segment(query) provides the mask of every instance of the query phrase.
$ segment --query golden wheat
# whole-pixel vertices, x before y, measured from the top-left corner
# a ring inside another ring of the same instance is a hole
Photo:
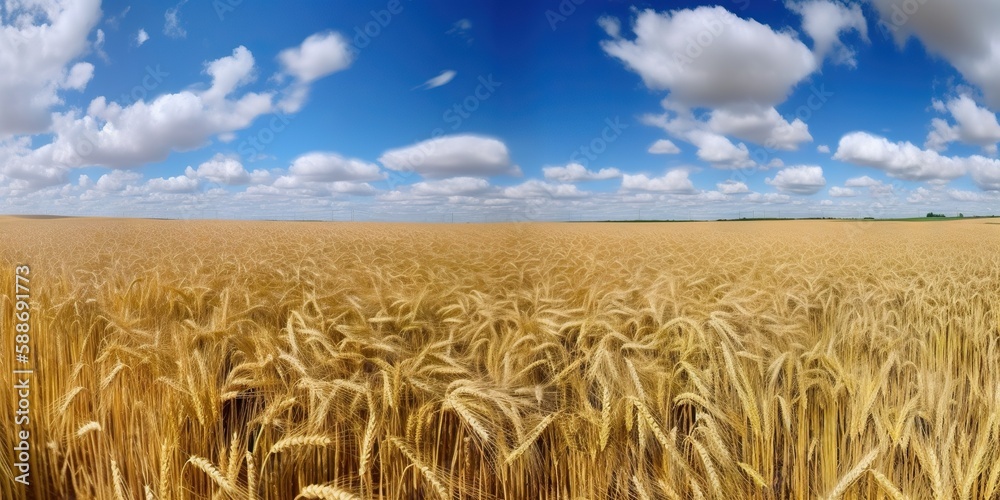
[[[745,498],[998,498],[1000,487],[1000,296],[1000,227],[973,220],[940,223],[766,222],[619,225],[607,224],[422,225],[159,221],[96,219],[32,220],[0,218],[0,289],[14,290],[13,266],[32,265],[32,486],[15,484],[11,454],[0,454],[0,498],[455,498],[514,499]],[[12,347],[14,304],[7,292],[0,300],[0,343]],[[9,369],[0,384],[0,399],[17,402]],[[12,411],[0,412],[0,428],[17,429]],[[13,449],[11,432],[0,434],[0,448]]]

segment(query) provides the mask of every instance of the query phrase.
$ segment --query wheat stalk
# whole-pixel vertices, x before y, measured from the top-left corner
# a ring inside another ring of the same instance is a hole
[[[874,460],[878,457],[880,450],[875,449],[864,457],[850,470],[845,474],[826,497],[831,500],[839,499],[855,481],[862,476]]]
[[[196,456],[191,456],[187,462],[203,472],[217,485],[224,491],[228,493],[235,493],[235,488],[227,479],[211,462],[204,458]]]

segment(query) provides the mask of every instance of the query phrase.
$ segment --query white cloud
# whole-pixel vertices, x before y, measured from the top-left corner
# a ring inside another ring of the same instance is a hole
[[[697,154],[698,158],[709,163],[718,168],[741,168],[750,166],[754,163],[750,159],[750,151],[744,143],[737,145],[722,135],[700,130],[694,130],[687,134],[688,140],[698,148]]]
[[[805,32],[813,41],[813,51],[818,61],[822,61],[832,50],[834,62],[847,65],[852,67],[856,66],[855,54],[853,50],[844,45],[840,39],[841,34],[852,30],[858,32],[867,42],[867,24],[859,4],[852,4],[848,6],[837,2],[826,0],[809,0],[802,2],[791,0],[787,4],[789,8],[799,13],[802,17],[802,27]]]
[[[621,31],[621,24],[619,19],[611,16],[603,16],[598,19],[597,23],[605,32],[609,36],[616,39],[620,37]]]
[[[780,171],[772,178],[765,179],[766,183],[776,188],[782,192],[803,195],[809,195],[814,194],[821,190],[826,184],[822,168],[818,166],[797,166],[786,168]]]
[[[200,95],[204,100],[213,102],[223,99],[238,88],[253,81],[254,75],[255,60],[250,51],[241,45],[234,50],[232,56],[221,58],[207,63],[205,72],[212,77],[212,86]]]
[[[663,177],[650,178],[643,174],[633,175],[627,174],[623,175],[622,188],[630,190],[668,193],[673,194],[695,194],[695,189],[692,182],[688,176],[688,171],[681,169],[676,169],[668,172]]]
[[[431,181],[425,181],[416,183],[411,186],[411,191],[414,195],[421,196],[467,196],[481,194],[489,190],[491,186],[487,180],[482,178],[466,177],[453,177],[453,178]]]
[[[303,41],[300,46],[283,50],[279,55],[278,59],[286,73],[293,76],[303,83],[308,83],[333,73],[344,69],[352,63],[353,57],[347,40],[337,32],[325,32],[311,35]]]
[[[164,26],[163,33],[172,38],[184,38],[188,35],[186,31],[181,25],[179,12],[181,7],[188,2],[186,0],[182,0],[173,7],[166,10],[164,14]]]
[[[948,196],[954,200],[958,201],[969,202],[973,202],[980,201],[984,199],[983,193],[979,193],[968,191],[962,190],[952,189],[947,191]]]
[[[76,111],[54,115],[53,130],[56,136],[52,143],[43,146],[31,153],[25,160],[37,164],[51,164],[72,167],[97,165],[115,168],[137,166],[166,159],[172,150],[185,151],[203,147],[210,137],[247,128],[257,117],[273,111],[271,94],[247,93],[238,98],[229,98],[234,89],[248,77],[253,67],[252,55],[244,47],[238,47],[233,54],[208,64],[213,80],[211,88],[201,92],[189,90],[160,96],[150,102],[141,100],[125,107],[100,97],[92,101],[85,116],[79,117]]]
[[[246,189],[246,193],[261,194],[279,194],[289,196],[309,198],[322,198],[340,194],[363,196],[370,196],[378,193],[377,189],[365,182],[339,180],[335,181],[329,181],[313,180],[292,174],[279,176],[269,185],[260,184],[251,186]]]
[[[417,87],[427,90],[443,86],[450,82],[457,74],[457,72],[453,70],[446,70]]]
[[[73,65],[69,72],[63,80],[60,86],[65,89],[71,89],[80,91],[84,90],[86,86],[93,77],[94,67],[91,63],[81,62]]]
[[[922,0],[911,3],[915,8],[903,8],[899,0],[871,0],[881,17],[882,27],[893,34],[900,47],[912,36],[920,40],[929,52],[940,55],[959,71],[966,80],[976,85],[981,89],[992,109],[1000,108],[1000,50],[995,49],[1000,46],[1000,3],[993,0]]]
[[[142,46],[150,38],[148,34],[145,30],[140,28],[135,38],[135,42],[137,46]]]
[[[332,183],[328,184],[330,191],[334,193],[358,196],[372,196],[378,193],[379,191],[368,183],[363,182],[337,181]]]
[[[949,112],[956,123],[952,125],[939,117],[932,120],[933,130],[929,133],[924,147],[938,151],[945,150],[950,142],[959,141],[967,144],[978,145],[991,154],[995,154],[997,150],[997,144],[1000,140],[1000,125],[995,114],[989,110],[979,106],[969,95],[962,95],[948,101],[947,105],[940,106]],[[940,108],[935,104],[935,110]]]
[[[965,160],[967,161],[969,171],[974,181],[980,189],[991,191],[1000,191],[1000,160],[978,156],[973,156]]]
[[[310,83],[321,78],[349,67],[354,59],[354,53],[346,38],[335,32],[325,32],[314,34],[306,38],[299,46],[283,50],[277,57],[283,69],[283,75],[291,75],[296,81],[285,91],[286,95],[279,101],[279,106],[285,113],[294,113],[301,109],[308,97]]]
[[[555,184],[549,183],[535,179],[531,179],[519,185],[508,187],[503,189],[502,193],[505,197],[510,198],[524,199],[529,198],[562,198],[566,199],[575,198],[581,198],[589,195],[589,193],[579,190],[576,185],[570,184]]]
[[[722,7],[700,7],[661,13],[646,9],[638,14],[632,28],[636,36],[635,40],[621,39],[604,40],[601,45],[605,52],[619,59],[630,69],[639,75],[650,89],[670,91],[671,99],[689,106],[721,107],[752,104],[764,107],[771,107],[785,100],[794,86],[817,68],[816,60],[809,49],[790,32],[776,31],[754,20],[743,20]],[[698,41],[710,37],[707,44]]]
[[[747,195],[744,199],[749,202],[759,204],[783,204],[788,203],[792,200],[789,195],[777,193],[758,193],[754,192]]]
[[[868,176],[862,176],[860,177],[852,178],[848,179],[845,183],[845,187],[868,187],[868,188],[882,185],[882,182],[872,178]]]
[[[942,199],[939,193],[935,192],[923,187],[919,187],[910,194],[906,199],[907,203],[915,204],[926,203],[930,202],[937,203],[941,201]]]
[[[825,145],[818,145],[817,148],[817,152],[823,154],[830,154],[831,150],[829,146],[824,144]]]
[[[102,175],[95,184],[95,189],[104,192],[119,192],[125,190],[128,186],[133,185],[142,178],[142,175],[135,171],[121,170],[116,170],[106,174]]]
[[[834,159],[884,170],[889,176],[901,179],[922,181],[941,180],[949,180],[962,176],[966,171],[965,162],[960,159],[941,156],[936,151],[923,150],[909,142],[892,143],[888,139],[863,132],[852,132],[842,137]]]
[[[736,109],[717,109],[712,112],[708,125],[714,132],[732,136],[766,146],[773,149],[786,150],[795,150],[802,142],[809,142],[813,140],[806,123],[797,117],[790,123],[783,118],[774,107],[743,106]]]
[[[603,180],[621,177],[623,172],[616,168],[603,168],[598,171],[591,171],[587,169],[582,165],[577,163],[570,163],[564,166],[552,166],[543,168],[544,179],[566,183],[599,180]]]
[[[663,127],[674,138],[689,142],[698,147],[698,157],[718,168],[745,168],[755,165],[745,144],[735,144],[727,135],[773,149],[794,150],[813,139],[803,118],[783,118],[775,106],[784,102],[797,85],[816,70],[822,61],[822,53],[818,58],[788,29],[777,31],[752,19],[743,19],[721,7],[699,7],[660,13],[650,10],[640,11],[631,27],[636,39],[616,37],[602,42],[602,49],[641,76],[647,88],[670,92],[663,104],[667,114],[645,117],[645,124]],[[832,48],[840,33],[853,27],[853,8],[844,8],[850,16],[827,27],[818,22],[813,7],[802,4],[808,9],[814,35],[823,41],[832,28],[832,38],[826,41]],[[710,109],[707,120],[692,113],[699,108]],[[822,8],[826,0],[810,0]]]
[[[833,197],[855,197],[859,195],[859,192],[855,189],[844,187],[835,186],[830,188],[829,195]]]
[[[251,174],[245,170],[238,158],[225,156],[221,154],[217,154],[210,160],[200,164],[196,170],[188,167],[186,171],[186,175],[191,178],[198,179],[204,179],[214,183],[226,185],[243,185],[248,184],[251,180]]]
[[[430,139],[405,147],[387,151],[378,159],[384,166],[392,170],[406,172],[415,172],[427,178],[440,178],[470,176],[520,175],[520,169],[512,163],[507,146],[497,139],[473,135],[452,135]]]
[[[289,169],[289,174],[307,182],[365,181],[372,181],[381,180],[386,178],[377,165],[357,159],[349,159],[335,153],[317,152],[303,155],[297,158]]]
[[[184,175],[167,178],[155,178],[147,181],[146,186],[149,190],[156,192],[175,193],[189,193],[198,190],[199,186],[198,180]]]
[[[728,180],[716,185],[719,192],[728,195],[748,193],[750,188],[743,182],[732,180]]]
[[[206,89],[197,91],[197,86],[172,94],[163,94],[150,101],[140,100],[124,107],[101,96],[91,101],[84,115],[76,108],[64,113],[52,113],[52,141],[33,150],[23,148],[4,162],[1,171],[8,177],[24,181],[17,186],[41,188],[63,177],[70,167],[101,166],[113,168],[133,167],[164,160],[174,151],[190,151],[206,146],[213,136],[223,141],[233,140],[236,132],[247,128],[260,116],[276,111],[273,93],[239,92],[239,88],[254,80],[256,66],[253,56],[245,47],[237,47],[230,55],[205,64],[205,71],[211,78],[211,85]],[[66,75],[65,85],[75,85],[89,78],[92,67],[87,63],[79,63]],[[252,182],[268,181],[271,176],[266,172],[254,172]],[[308,84],[297,81],[292,85],[308,91]]]
[[[648,150],[649,153],[654,154],[679,154],[681,151],[673,142],[667,139],[660,139],[655,142]]]
[[[473,26],[472,22],[466,17],[455,22],[450,29],[445,32],[448,34],[464,39],[467,44],[471,45],[474,40],[471,35],[471,31]]]
[[[81,62],[72,64],[89,50],[88,36],[99,20],[101,12],[99,0],[61,1],[54,0],[45,2],[35,1],[7,2],[7,15],[0,19],[0,113],[0,139],[9,135],[45,132],[51,124],[51,108],[63,102],[58,93],[65,89],[82,90],[91,79],[94,69],[90,63]]]
[[[669,98],[662,101],[667,113],[656,115],[648,114],[640,118],[644,124],[661,128],[673,136],[681,139],[692,144],[698,148],[697,155],[699,159],[711,163],[717,168],[730,169],[748,167],[753,165],[749,150],[745,144],[735,144],[723,135],[713,132],[706,122],[696,119],[691,110],[670,102]]]

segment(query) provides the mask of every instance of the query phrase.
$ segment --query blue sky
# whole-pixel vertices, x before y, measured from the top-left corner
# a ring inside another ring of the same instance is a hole
[[[920,215],[929,211],[974,214],[1000,213],[1000,124],[1000,52],[1000,6],[985,0],[942,0],[650,2],[579,0],[540,2],[381,1],[256,3],[233,0],[170,3],[82,0],[15,0],[0,9],[0,212],[180,217],[295,218],[450,221],[647,218],[727,218],[750,215],[879,217]]]

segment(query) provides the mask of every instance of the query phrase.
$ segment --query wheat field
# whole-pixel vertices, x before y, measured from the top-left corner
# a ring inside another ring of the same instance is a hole
[[[2,498],[178,499],[205,498],[743,499],[827,498],[1000,499],[1000,226],[972,220],[934,223],[811,221],[651,224],[546,224],[436,225],[84,219],[32,220],[0,218],[0,311],[4,357],[0,427]],[[29,488],[11,481],[15,396],[12,375],[14,265],[30,264],[32,271],[32,468]]]

